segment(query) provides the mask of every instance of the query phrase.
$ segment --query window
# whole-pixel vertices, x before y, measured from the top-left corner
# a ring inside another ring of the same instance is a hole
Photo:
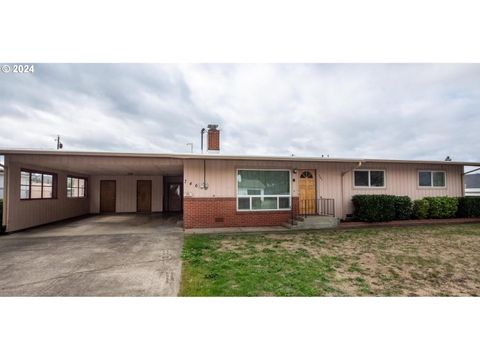
[[[385,170],[354,170],[354,187],[377,187],[381,188],[385,187]]]
[[[243,211],[289,210],[291,207],[290,170],[237,170],[237,209]]]
[[[301,174],[300,178],[313,178],[313,176],[311,172],[309,171],[305,171]]]
[[[20,195],[20,199],[50,199],[55,197],[55,175],[47,173],[40,172],[36,172],[25,170],[21,170]]]
[[[67,176],[67,197],[70,198],[82,198],[86,197],[86,179]]]
[[[446,176],[444,171],[435,171],[423,170],[418,172],[418,183],[419,187],[445,187],[446,185]]]

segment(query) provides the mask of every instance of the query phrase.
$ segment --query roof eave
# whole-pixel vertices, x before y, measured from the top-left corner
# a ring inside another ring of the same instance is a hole
[[[356,163],[360,162],[365,163],[398,163],[421,164],[453,165],[474,166],[480,166],[480,162],[445,161],[433,160],[412,160],[390,159],[343,158],[317,157],[277,156],[259,156],[237,155],[203,154],[179,153],[132,153],[110,152],[75,151],[24,149],[0,149],[0,155],[44,155],[67,156],[100,156],[123,157],[144,157],[182,159],[212,159],[235,160],[283,161],[310,162],[331,162]]]

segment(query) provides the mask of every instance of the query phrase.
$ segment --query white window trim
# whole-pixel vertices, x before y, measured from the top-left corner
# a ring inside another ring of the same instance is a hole
[[[447,174],[445,170],[432,170],[425,169],[421,170],[417,170],[417,187],[421,189],[446,189],[447,187]],[[445,186],[434,186],[433,181],[433,173],[435,172],[439,172],[444,173]],[[430,172],[431,174],[430,179],[431,177],[431,185],[429,186],[424,186],[420,185],[420,172]]]
[[[386,175],[386,170],[384,169],[367,169],[359,168],[352,171],[352,178],[353,188],[358,189],[386,189],[386,180],[387,182]],[[355,183],[355,172],[357,171],[368,171],[368,181],[369,185],[367,186],[356,186]],[[380,187],[378,186],[371,186],[371,179],[370,172],[372,171],[379,171],[383,172],[384,181],[384,185]]]
[[[239,212],[263,212],[292,211],[292,184],[291,169],[257,169],[253,168],[246,169],[242,168],[238,168],[236,171],[235,184],[236,182],[236,210]],[[239,171],[287,171],[289,174],[289,185],[290,195],[244,195],[238,196],[238,179]],[[256,197],[260,198],[265,197],[277,197],[277,209],[252,209],[252,198]],[[238,204],[238,198],[250,198],[250,209],[239,209]],[[279,198],[289,198],[289,208],[278,208]]]

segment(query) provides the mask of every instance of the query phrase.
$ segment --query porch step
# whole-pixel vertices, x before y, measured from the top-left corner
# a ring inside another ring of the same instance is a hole
[[[308,216],[303,219],[303,221],[290,221],[283,224],[283,226],[292,229],[318,229],[333,228],[337,227],[339,223],[339,219],[335,217],[329,216]]]

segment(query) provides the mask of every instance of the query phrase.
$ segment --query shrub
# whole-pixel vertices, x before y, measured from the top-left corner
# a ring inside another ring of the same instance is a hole
[[[417,219],[427,219],[429,215],[429,203],[428,201],[424,199],[419,199],[421,200],[415,200],[413,203],[413,217]]]
[[[413,209],[412,208],[412,203],[411,199],[407,196],[395,196],[394,200],[395,214],[395,219],[400,220],[407,220],[411,218]]]
[[[357,220],[370,222],[381,221],[389,221],[394,220],[396,216],[395,203],[395,196],[389,195],[354,195],[352,199],[354,207],[354,216]]]
[[[427,197],[423,199],[428,202],[429,206],[428,217],[433,219],[452,218],[456,215],[458,208],[458,198],[448,197]]]
[[[457,217],[480,217],[480,197],[462,197],[458,199],[459,201],[457,215]]]

